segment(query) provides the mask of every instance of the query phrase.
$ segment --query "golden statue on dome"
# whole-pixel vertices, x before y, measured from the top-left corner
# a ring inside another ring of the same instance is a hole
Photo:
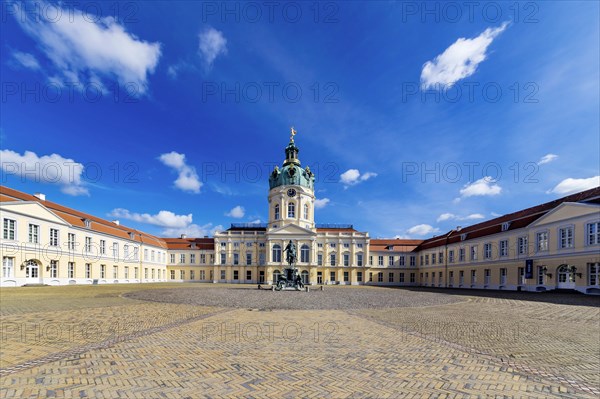
[[[293,125],[291,128],[290,137],[290,142],[294,143],[294,137],[297,133],[298,132],[294,129]]]

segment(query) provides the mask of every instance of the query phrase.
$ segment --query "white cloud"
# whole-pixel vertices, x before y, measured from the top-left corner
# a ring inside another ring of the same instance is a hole
[[[330,201],[330,199],[328,198],[323,198],[321,199],[315,199],[314,204],[315,209],[321,209],[325,207]]]
[[[39,63],[35,56],[29,53],[22,52],[18,51],[14,51],[12,55],[15,61],[22,66],[29,69],[34,70],[38,70],[41,68]]]
[[[439,229],[427,224],[420,224],[412,227],[407,230],[408,234],[411,235],[423,236],[439,232]]]
[[[229,212],[225,213],[225,215],[230,217],[237,218],[243,218],[245,214],[245,209],[241,206],[238,205],[231,209]]]
[[[460,191],[461,197],[482,196],[492,196],[500,194],[502,189],[499,185],[495,184],[495,180],[488,176],[486,176],[472,183],[466,184]]]
[[[361,175],[358,169],[350,169],[340,175],[340,182],[344,184],[346,187],[357,184],[361,182],[377,176],[377,174],[372,172],[367,172]]]
[[[146,91],[148,74],[153,73],[161,55],[160,43],[151,43],[139,39],[134,35],[126,32],[125,28],[112,17],[100,17],[72,8],[67,10],[50,3],[40,4],[41,9],[50,11],[43,13],[29,13],[20,3],[12,3],[14,17],[25,31],[37,41],[41,49],[68,82],[77,83],[89,81],[91,77],[98,76],[117,79],[120,84],[135,84],[135,94],[141,95]],[[50,20],[45,15],[61,16]]]
[[[248,222],[251,224],[260,224],[261,222],[261,220],[259,219],[255,219],[255,220]]]
[[[139,213],[131,213],[129,210],[121,208],[116,208],[107,215],[111,217],[121,218],[143,223],[165,227],[178,228],[186,227],[192,223],[192,214],[184,215],[177,215],[171,211],[161,210],[157,214],[153,215],[146,213],[141,214]]]
[[[470,220],[483,219],[486,217],[483,215],[478,213],[470,214],[466,216],[460,216],[450,213],[444,213],[439,216],[436,221],[439,222],[450,220],[454,220],[461,221]]]
[[[184,191],[189,191],[195,193],[199,193],[202,185],[194,167],[188,166],[185,161],[185,154],[181,154],[174,151],[159,155],[159,159],[162,163],[178,172],[178,177],[174,183],[176,187]]]
[[[549,163],[557,159],[558,157],[558,155],[553,154],[549,153],[541,158],[537,163],[537,165],[541,165]]]
[[[191,224],[185,227],[179,228],[172,228],[164,229],[161,234],[164,237],[178,237],[184,234],[190,237],[194,237],[198,238],[206,236],[213,236],[217,232],[223,231],[224,229],[222,225],[213,226],[212,223],[209,223],[204,225]]]
[[[57,184],[61,186],[61,191],[66,194],[75,196],[80,195],[89,195],[88,189],[83,186],[82,175],[85,167],[71,159],[62,157],[61,155],[55,154],[40,156],[33,152],[29,151],[25,151],[23,155],[10,150],[0,150],[1,168],[6,176],[13,175],[39,182]]]
[[[486,52],[488,47],[497,36],[506,29],[509,23],[505,22],[499,28],[488,28],[478,36],[472,39],[460,38],[446,49],[443,53],[435,57],[434,61],[428,61],[424,64],[421,75],[421,86],[425,89],[438,86],[450,87],[460,80],[473,75],[476,71],[478,65],[486,59]]]
[[[222,32],[210,27],[199,34],[199,51],[207,69],[211,68],[217,56],[227,53],[227,42]]]
[[[593,176],[595,177],[576,179],[578,178],[568,178],[563,180],[552,189],[547,192],[557,194],[566,195],[583,191],[600,186],[600,176]]]

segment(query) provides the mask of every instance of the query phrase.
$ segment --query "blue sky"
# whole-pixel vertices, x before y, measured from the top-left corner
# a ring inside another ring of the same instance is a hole
[[[350,223],[374,237],[406,237],[423,238],[600,185],[599,2],[479,2],[347,2],[229,3],[184,1],[162,2],[10,2],[2,2],[1,61],[2,90],[0,131],[2,184],[30,193],[43,192],[53,201],[160,235],[209,235],[231,223],[267,220],[268,172],[283,159],[291,125],[296,128],[301,161],[316,173],[317,223]]]

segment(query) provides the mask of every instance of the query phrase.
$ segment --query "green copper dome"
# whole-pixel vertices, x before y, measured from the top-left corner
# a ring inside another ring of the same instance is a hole
[[[297,185],[306,187],[314,191],[314,182],[315,178],[309,167],[302,168],[297,156],[298,156],[299,149],[295,144],[292,137],[286,149],[285,147],[286,158],[281,169],[276,166],[269,178],[270,189],[281,186],[288,185]]]

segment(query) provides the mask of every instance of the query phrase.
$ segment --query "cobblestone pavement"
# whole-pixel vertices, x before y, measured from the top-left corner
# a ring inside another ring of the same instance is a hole
[[[369,292],[381,301],[399,304],[397,296],[404,296],[405,306],[379,308],[282,310],[254,307],[229,307],[155,302],[174,285],[54,287],[3,289],[0,293],[2,331],[0,354],[0,398],[72,397],[133,398],[262,397],[372,398],[387,397],[486,398],[490,397],[591,398],[600,395],[598,371],[600,364],[600,309],[595,298],[575,296],[545,302],[527,295],[516,297],[497,293],[497,297],[462,294],[449,296],[445,292],[357,287],[326,287],[338,298],[358,297],[368,301]],[[245,296],[252,292],[236,286],[179,285],[201,291],[197,298],[222,290],[230,291],[219,295]],[[149,293],[152,288],[153,302],[132,299],[130,292]],[[426,294],[440,297],[427,306],[417,306]],[[289,292],[264,293],[277,296],[301,294]]]

